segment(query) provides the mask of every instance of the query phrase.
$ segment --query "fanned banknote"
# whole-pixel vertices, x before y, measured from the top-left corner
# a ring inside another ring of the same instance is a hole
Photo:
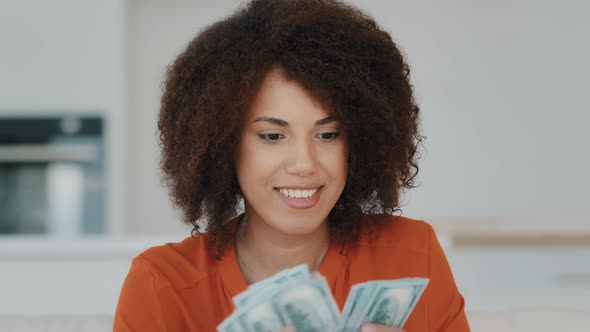
[[[375,281],[371,281],[353,286],[345,305],[338,327],[338,331],[348,332],[349,331],[359,331],[362,325],[368,323],[374,323],[399,328],[403,327],[409,316],[426,287],[428,283],[428,279],[424,278],[407,278],[403,279]]]
[[[241,331],[245,332],[256,331],[280,331],[283,327],[292,326],[298,331],[316,332],[335,331],[340,314],[324,277],[315,277],[306,280],[294,278],[281,284],[283,287],[275,287],[270,282],[271,291],[256,288],[257,292],[261,292],[256,296],[248,296],[249,301],[243,306],[237,307],[236,311],[217,327],[219,332]]]
[[[310,273],[305,263],[283,271],[271,277],[258,282],[249,286],[247,291],[241,293],[235,296],[232,300],[236,307],[241,307],[246,305],[257,298],[265,297],[265,293],[271,292],[276,289],[281,289],[287,283],[294,280],[301,280],[306,281],[311,280]]]
[[[353,286],[349,294],[342,313],[340,313],[325,278],[317,273],[311,274],[306,265],[300,265],[281,272],[269,278],[252,285],[244,292],[232,299],[237,309],[218,326],[218,332],[279,332],[283,327],[292,326],[299,332],[358,332],[364,323],[376,323],[399,328],[404,325],[428,283],[428,278],[410,278],[391,280],[370,281]]]

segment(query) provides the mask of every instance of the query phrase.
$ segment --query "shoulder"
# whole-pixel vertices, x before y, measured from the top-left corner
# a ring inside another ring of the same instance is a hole
[[[431,226],[426,221],[413,219],[401,216],[385,215],[386,214],[376,215],[363,214],[362,219],[362,223],[367,224],[376,225],[373,227],[364,227],[359,242],[359,246],[368,246],[378,248],[394,248],[403,249],[414,252],[427,254],[430,248],[430,243],[434,234]]]
[[[431,226],[426,222],[399,216],[385,215],[370,215],[364,214],[361,219],[363,226],[359,241],[347,251],[349,263],[349,278],[353,283],[363,282],[367,280],[386,280],[410,277],[428,277],[430,272],[430,260],[432,252],[432,240],[433,234]]]
[[[166,244],[149,248],[134,258],[132,264],[130,273],[140,274],[147,278],[153,278],[155,287],[160,288],[170,287],[178,289],[190,287],[194,286],[211,275],[216,273],[216,260],[212,248],[208,242],[207,233],[197,237],[190,236],[179,242]]]

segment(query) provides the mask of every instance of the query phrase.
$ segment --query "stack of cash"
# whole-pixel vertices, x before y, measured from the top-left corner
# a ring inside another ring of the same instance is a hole
[[[390,280],[371,281],[353,285],[341,314],[326,281],[319,273],[310,273],[306,265],[299,265],[252,285],[244,292],[236,296],[233,300],[236,310],[217,327],[219,332],[253,332],[264,331],[279,332],[284,328],[290,326],[298,332],[358,332],[364,323],[373,323],[402,328],[428,283],[428,278],[409,278]]]

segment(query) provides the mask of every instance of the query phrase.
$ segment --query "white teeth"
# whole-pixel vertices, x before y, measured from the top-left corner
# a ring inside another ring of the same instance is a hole
[[[283,189],[279,189],[280,193],[291,198],[309,198],[319,190],[319,188],[315,188],[317,189],[309,190],[299,190]]]

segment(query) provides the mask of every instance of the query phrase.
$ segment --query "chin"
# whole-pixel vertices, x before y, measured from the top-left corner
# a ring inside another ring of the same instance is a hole
[[[319,229],[323,225],[323,221],[312,221],[311,223],[309,218],[301,217],[293,217],[289,218],[284,218],[280,224],[272,226],[279,231],[284,234],[299,236],[305,235],[313,233]]]

